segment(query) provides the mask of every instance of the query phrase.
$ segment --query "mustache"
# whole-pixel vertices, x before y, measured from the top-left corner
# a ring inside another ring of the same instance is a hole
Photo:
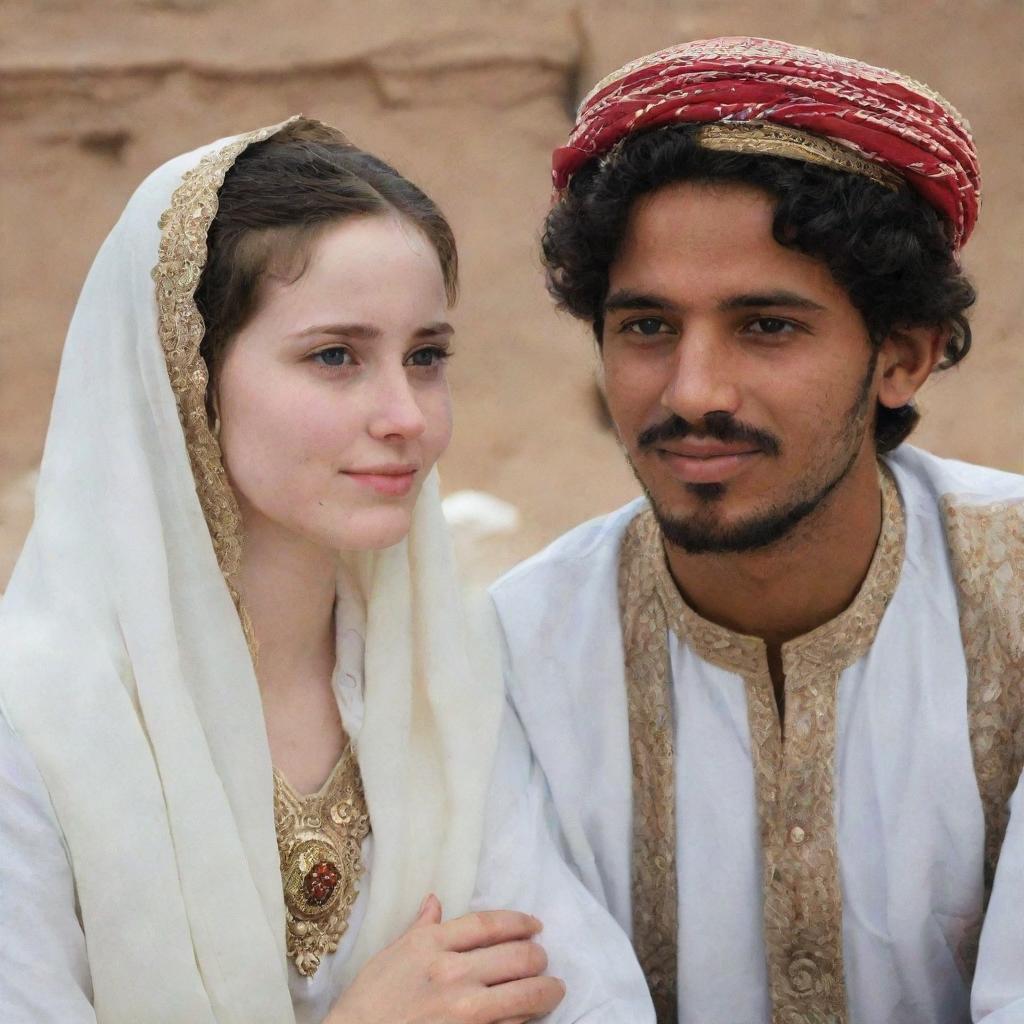
[[[662,422],[643,430],[637,437],[637,445],[643,451],[663,442],[682,439],[688,436],[711,438],[722,442],[749,443],[768,454],[778,456],[781,450],[781,443],[774,435],[734,419],[731,414],[723,412],[710,412],[693,424],[676,415],[671,416]]]

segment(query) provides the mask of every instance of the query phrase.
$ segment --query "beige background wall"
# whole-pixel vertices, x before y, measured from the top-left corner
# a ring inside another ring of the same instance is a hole
[[[464,271],[453,376],[457,403],[457,438],[443,466],[446,489],[482,488],[518,505],[523,514],[523,529],[476,552],[489,572],[523,555],[575,522],[613,507],[636,492],[611,437],[598,426],[592,384],[594,360],[585,330],[552,311],[543,287],[535,245],[548,196],[548,153],[566,135],[573,106],[592,83],[627,59],[679,40],[719,34],[761,34],[831,49],[904,71],[938,88],[969,116],[976,132],[985,178],[985,208],[965,260],[983,295],[974,318],[977,345],[965,364],[928,385],[918,442],[942,454],[1024,471],[1024,297],[1021,244],[1024,221],[1024,79],[1021,74],[1023,9],[1016,0],[851,0],[543,2],[536,0],[348,0],[5,0],[0,17],[0,546],[0,589],[30,520],[32,473],[39,460],[64,332],[90,260],[136,184],[158,163],[195,145],[301,111],[339,125],[425,187],[448,213],[459,237]]]

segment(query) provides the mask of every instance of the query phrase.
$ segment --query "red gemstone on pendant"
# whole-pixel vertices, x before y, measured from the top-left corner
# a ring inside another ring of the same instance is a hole
[[[340,879],[340,875],[335,865],[330,862],[324,861],[316,864],[304,877],[303,886],[305,894],[310,903],[316,906],[322,906],[330,899]]]

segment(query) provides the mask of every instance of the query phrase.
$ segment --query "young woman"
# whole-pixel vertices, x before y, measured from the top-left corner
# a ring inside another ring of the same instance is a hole
[[[450,229],[433,203],[394,170],[316,122],[299,118],[179,157],[141,185],[96,259],[70,326],[39,483],[36,519],[0,610],[0,998],[5,1022],[377,1024],[525,1021],[652,1021],[645,985],[626,940],[562,864],[547,833],[544,788],[513,718],[505,718],[497,671],[470,664],[434,466],[450,439],[451,419],[445,364],[453,345],[446,313],[456,289],[456,255]]]

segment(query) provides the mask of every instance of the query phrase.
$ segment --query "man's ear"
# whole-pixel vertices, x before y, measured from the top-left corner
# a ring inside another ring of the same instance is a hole
[[[878,362],[881,372],[879,380],[878,401],[885,407],[895,409],[910,404],[941,358],[949,335],[949,329],[942,327],[917,327],[892,330],[882,343]]]

